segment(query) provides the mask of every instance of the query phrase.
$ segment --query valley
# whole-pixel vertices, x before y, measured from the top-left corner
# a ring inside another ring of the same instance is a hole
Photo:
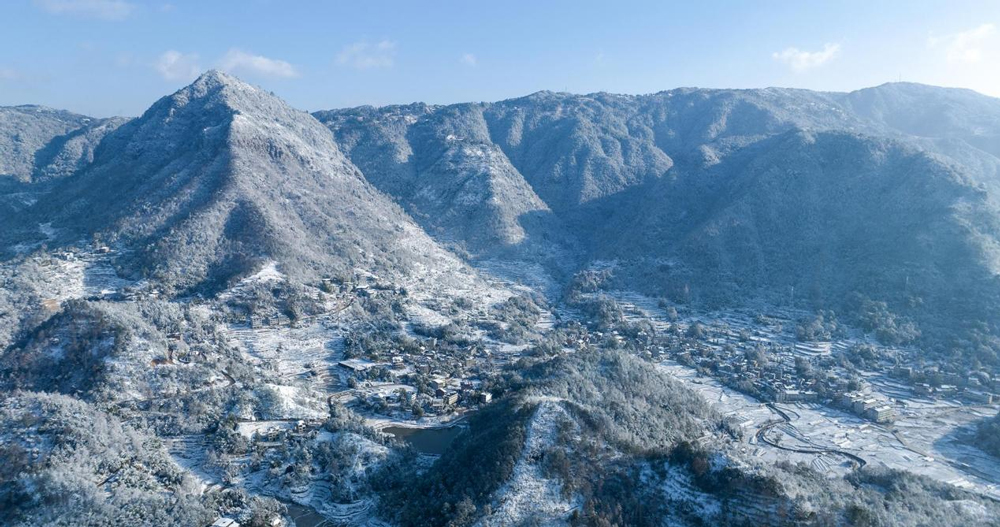
[[[1000,460],[981,439],[1000,407],[1000,288],[994,263],[1000,239],[996,153],[974,137],[992,131],[910,130],[891,117],[894,107],[869,108],[871,92],[679,89],[639,96],[542,92],[494,103],[365,107],[307,113],[227,73],[211,70],[130,120],[105,120],[19,107],[0,112],[0,129],[31,130],[31,141],[0,135],[0,145],[37,148],[1,166],[10,192],[0,196],[0,454],[0,501],[15,526],[85,524],[66,518],[100,518],[97,524],[201,525],[229,521],[252,526],[751,525],[988,525],[1000,512]],[[883,99],[939,101],[944,108],[1000,116],[1000,102],[961,91],[901,84],[871,88]]]

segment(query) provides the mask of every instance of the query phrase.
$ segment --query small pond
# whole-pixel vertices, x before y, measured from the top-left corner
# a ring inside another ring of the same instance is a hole
[[[440,455],[447,451],[454,440],[465,429],[459,426],[452,426],[441,428],[414,428],[394,426],[385,428],[382,431],[408,443],[417,451],[425,454]]]

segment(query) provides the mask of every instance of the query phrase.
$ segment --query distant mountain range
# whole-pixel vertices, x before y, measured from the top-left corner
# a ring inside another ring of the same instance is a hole
[[[597,262],[615,262],[619,284],[676,301],[729,305],[760,299],[844,310],[872,325],[895,326],[913,317],[937,351],[974,348],[979,360],[996,361],[995,344],[983,345],[997,329],[998,213],[1000,186],[1000,100],[969,91],[910,84],[889,84],[846,94],[782,89],[742,90],[680,89],[643,96],[558,94],[545,92],[503,102],[435,107],[416,105],[317,112],[349,157],[376,186],[392,196],[431,233],[460,241],[474,254],[488,258],[513,247],[535,256],[540,246],[572,248],[578,270]],[[488,197],[468,190],[490,187]]]
[[[643,96],[543,93],[496,103],[370,107],[306,113],[228,74],[210,71],[133,119],[97,119],[34,106],[0,108],[0,504],[4,525],[208,525],[220,518],[250,526],[322,516],[344,525],[988,525],[999,514],[992,493],[996,469],[964,443],[968,423],[984,415],[1000,365],[1000,101],[970,91],[895,83],[845,94],[778,89],[728,90],[680,89]],[[894,404],[896,425],[863,422],[832,407],[857,390]],[[449,436],[440,455],[389,437],[396,426]],[[933,403],[894,380],[909,368],[953,395]],[[823,407],[790,402],[806,394]],[[765,389],[778,403],[756,399]]]
[[[105,133],[121,123],[125,119],[94,119],[73,113],[36,106],[0,107],[0,177],[5,180],[12,180],[20,182],[39,182],[54,177],[68,175],[93,160],[93,150]]]
[[[542,93],[496,103],[370,107],[305,113],[291,108],[270,93],[213,70],[132,120],[101,120],[35,107],[0,108],[0,217],[10,228],[0,235],[7,250],[44,242],[50,246],[93,240],[119,248],[119,272],[150,279],[168,291],[210,293],[272,261],[303,281],[364,270],[390,279],[458,257],[474,264],[484,260],[541,264],[564,284],[573,273],[598,265],[612,268],[615,284],[672,300],[716,306],[770,302],[834,309],[870,326],[915,325],[928,349],[996,363],[1000,329],[1000,100],[969,91],[899,83],[844,94],[784,89],[734,90],[678,89],[645,96]],[[54,234],[44,234],[38,225],[51,225]]]

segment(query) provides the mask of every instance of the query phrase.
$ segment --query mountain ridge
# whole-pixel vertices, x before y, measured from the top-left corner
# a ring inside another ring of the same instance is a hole
[[[1000,270],[1000,162],[990,140],[1000,134],[1000,100],[965,91],[898,82],[848,93],[785,89],[714,90],[681,88],[644,95],[538,93],[494,103],[368,107],[308,113],[295,110],[273,95],[212,70],[187,87],[155,103],[142,117],[123,123],[101,138],[91,161],[58,182],[24,213],[23,228],[35,243],[45,242],[36,225],[53,220],[58,244],[89,237],[123,248],[121,270],[184,290],[217,287],[255,271],[268,259],[280,262],[283,270],[305,281],[362,270],[387,275],[404,275],[409,267],[433,268],[433,261],[458,261],[450,250],[468,259],[539,263],[561,280],[600,261],[618,265],[619,285],[678,300],[728,304],[744,298],[788,299],[812,307],[848,309],[856,293],[870,294],[904,315],[942,327],[964,324],[955,313],[979,310],[990,333],[1000,334],[1000,320],[984,315],[993,308],[992,288],[974,288]],[[950,291],[974,291],[976,308],[960,308]],[[919,287],[900,290],[899,276],[924,277]],[[903,120],[901,112],[914,104],[922,109],[916,120]]]
[[[316,113],[375,185],[400,199],[443,178],[462,179],[462,172],[441,174],[423,169],[442,157],[451,142],[462,140],[498,149],[551,213],[544,217],[547,236],[519,241],[521,247],[534,243],[579,247],[580,269],[596,261],[620,264],[618,286],[682,301],[697,300],[719,306],[756,298],[852,311],[854,294],[869,295],[930,326],[959,327],[971,311],[981,317],[994,309],[994,294],[974,285],[991,282],[997,271],[998,160],[991,138],[1000,132],[1000,100],[967,91],[899,83],[848,93],[782,89],[721,90],[679,89],[637,96],[556,94],[549,91],[493,103],[351,109]],[[898,117],[909,106],[918,106],[925,116],[914,124]],[[408,203],[408,210],[416,217],[441,205],[433,203]],[[475,254],[475,243],[459,229],[445,229],[447,237],[467,241]],[[967,291],[976,307],[962,306],[951,291]],[[945,116],[942,128],[919,127],[920,122],[935,122],[938,115]],[[934,344],[939,351],[955,344],[951,336]],[[908,275],[919,285],[908,291],[900,285]],[[998,321],[987,316],[992,332],[1000,330]],[[812,255],[827,255],[827,263],[818,263]]]
[[[211,70],[189,86],[153,104],[141,117],[126,123],[100,143],[93,163],[58,186],[27,211],[32,223],[51,220],[62,244],[94,236],[127,252],[126,268],[180,289],[225,283],[256,270],[268,257],[283,263],[284,271],[312,281],[323,275],[350,274],[355,265],[388,274],[427,258],[390,241],[405,234],[423,244],[428,258],[446,257],[395,205],[370,186],[358,170],[341,154],[325,129],[308,114],[294,110],[278,98],[226,74]]]
[[[642,96],[535,94],[509,101],[301,112],[266,90],[211,70],[133,119],[94,122],[42,109],[17,160],[19,173],[0,187],[0,498],[9,523],[206,525],[218,517],[249,525],[271,525],[307,515],[349,525],[637,525],[774,524],[987,525],[996,515],[999,466],[961,438],[1000,388],[1000,158],[990,152],[1000,101],[906,85],[853,95],[791,90],[675,90]],[[0,145],[20,143],[10,130],[0,109]]]

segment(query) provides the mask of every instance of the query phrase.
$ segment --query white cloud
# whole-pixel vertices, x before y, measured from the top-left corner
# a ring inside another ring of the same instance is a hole
[[[49,13],[57,15],[72,15],[110,20],[122,20],[131,15],[136,6],[123,0],[34,0],[35,5]]]
[[[981,62],[984,55],[983,46],[997,34],[996,26],[990,22],[971,29],[953,34],[937,37],[933,36],[928,39],[928,48],[934,48],[943,47],[946,51],[947,60],[952,63],[960,63],[973,64]]]
[[[357,42],[344,47],[337,56],[337,64],[345,65],[360,69],[388,68],[393,66],[396,49],[395,42],[384,40],[374,44],[363,41]]]
[[[179,81],[190,80],[198,76],[201,71],[199,63],[199,58],[197,54],[184,54],[174,50],[168,50],[161,55],[155,64],[155,68],[165,80],[174,81]]]
[[[285,78],[296,77],[300,74],[291,64],[285,61],[252,54],[233,47],[216,63],[219,69],[235,74],[277,78]],[[164,79],[172,81],[181,81],[190,80],[198,76],[203,71],[199,55],[195,53],[186,54],[175,50],[169,50],[161,54],[154,66]]]
[[[53,79],[47,74],[29,70],[7,67],[0,65],[0,86],[5,84],[14,85],[31,86],[49,82]]]
[[[471,53],[465,53],[460,57],[460,62],[465,65],[472,67],[477,67],[478,63],[477,57]]]
[[[818,67],[828,62],[837,56],[840,51],[840,45],[833,43],[826,43],[821,51],[805,51],[794,47],[790,47],[780,52],[776,52],[772,54],[773,59],[788,65],[794,70],[799,72],[804,71]]]
[[[234,74],[246,74],[277,78],[290,78],[299,76],[299,73],[294,66],[285,61],[245,52],[239,49],[234,48],[229,50],[219,63],[219,68]]]
[[[19,72],[13,69],[0,67],[0,82],[7,82],[20,81],[23,77]]]

